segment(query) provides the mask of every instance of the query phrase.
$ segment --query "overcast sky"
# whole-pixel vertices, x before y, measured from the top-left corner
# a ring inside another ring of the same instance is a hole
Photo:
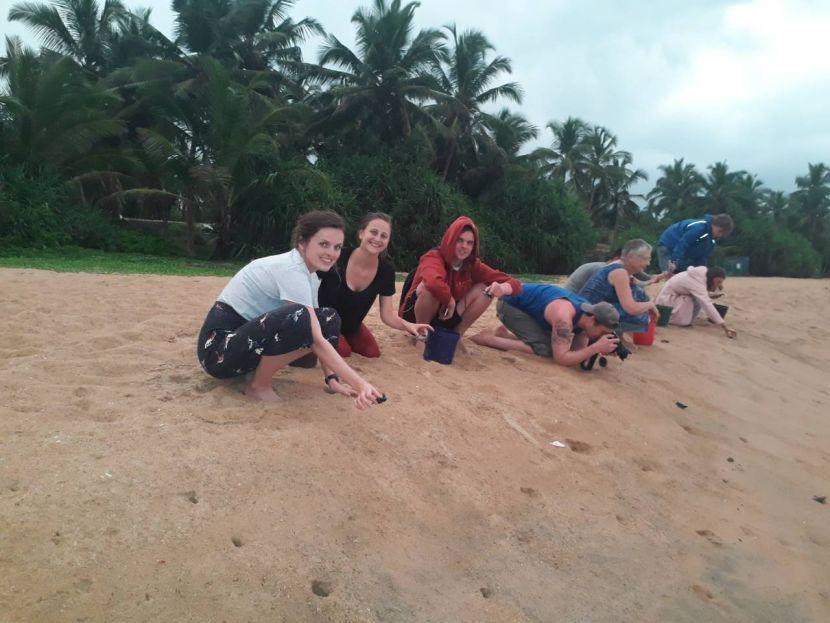
[[[514,65],[513,77],[526,91],[520,111],[541,130],[547,122],[575,115],[593,124],[605,126],[619,137],[619,146],[633,153],[635,166],[648,171],[650,187],[659,174],[657,167],[682,157],[701,168],[725,159],[731,168],[754,172],[770,188],[792,191],[795,176],[806,174],[807,162],[830,162],[830,0],[665,0],[661,1],[573,0],[423,0],[415,15],[419,27],[438,27],[454,21],[460,29],[479,28]],[[360,1],[299,0],[291,13],[295,20],[310,15],[349,46],[354,44],[351,16]],[[174,22],[169,0],[126,1],[127,6],[153,6],[153,25],[172,37]],[[0,32],[18,34],[34,45],[35,38],[20,24],[5,20],[11,0],[0,0]],[[307,60],[316,61],[319,39],[306,46]],[[544,129],[537,144],[549,145],[551,134]]]

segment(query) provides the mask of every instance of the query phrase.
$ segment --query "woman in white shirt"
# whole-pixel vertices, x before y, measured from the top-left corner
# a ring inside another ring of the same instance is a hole
[[[229,378],[254,372],[244,391],[248,396],[267,401],[280,400],[272,386],[272,379],[276,372],[293,361],[312,353],[318,357],[327,374],[325,383],[334,391],[354,398],[356,407],[363,409],[375,404],[382,394],[347,365],[335,350],[340,334],[340,318],[335,310],[317,306],[320,281],[315,271],[327,271],[335,265],[343,245],[345,226],[343,219],[334,212],[317,212],[306,213],[298,219],[292,234],[292,251],[254,260],[239,271],[226,286],[209,312],[199,335],[197,353],[200,363],[207,373],[217,378]]]

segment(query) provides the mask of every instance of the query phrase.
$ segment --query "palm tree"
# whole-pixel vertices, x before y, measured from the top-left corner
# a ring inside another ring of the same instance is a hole
[[[649,177],[643,169],[631,169],[632,156],[626,152],[621,152],[613,158],[606,169],[604,194],[606,207],[612,222],[612,230],[610,240],[611,249],[616,248],[616,240],[620,225],[623,220],[635,217],[640,212],[640,206],[634,201],[635,197],[642,199],[643,195],[631,193],[631,187],[640,181],[646,181]]]
[[[195,55],[210,55],[233,67],[246,71],[288,73],[293,75],[296,71],[294,64],[301,61],[302,57],[299,45],[313,34],[321,35],[326,34],[317,20],[308,17],[296,22],[287,15],[297,0],[173,0],[173,8],[176,14],[176,32],[178,44]]]
[[[73,175],[103,166],[105,162],[95,157],[102,141],[120,135],[124,129],[124,122],[116,118],[120,99],[102,86],[90,83],[81,67],[72,58],[40,56],[23,46],[18,38],[6,37],[6,55],[2,63],[2,70],[7,82],[0,95],[0,115],[4,120],[5,148],[14,161],[24,164],[28,169],[34,171],[49,167]]]
[[[230,70],[215,59],[207,56],[196,60],[199,80],[190,80],[190,67],[178,63],[158,61],[141,65],[135,70],[143,105],[160,113],[155,124],[138,130],[148,174],[145,186],[125,191],[123,197],[175,198],[190,229],[196,212],[215,221],[218,238],[215,255],[225,258],[233,251],[232,230],[242,202],[252,188],[267,185],[281,154],[280,141],[292,136],[296,107],[279,105],[269,98],[263,97],[247,85],[233,81]]]
[[[534,126],[521,114],[513,113],[508,108],[502,108],[496,115],[482,114],[481,121],[495,145],[509,158],[515,160],[519,159],[518,152],[525,143],[537,137],[538,129]],[[528,157],[520,157],[523,163]]]
[[[95,0],[54,0],[51,6],[32,2],[21,2],[13,5],[8,14],[9,21],[20,21],[33,28],[47,50],[73,58],[86,70],[93,73],[101,73],[107,65],[110,46],[119,21],[127,12],[120,0],[105,0],[102,6]]]
[[[609,183],[609,176],[615,162],[627,159],[630,163],[631,156],[628,152],[616,149],[618,138],[604,127],[595,126],[586,135],[583,140],[584,148],[583,165],[581,169],[573,179],[575,189],[581,196],[586,209],[591,215],[596,217],[603,200],[602,193]]]
[[[787,226],[787,216],[789,211],[790,205],[789,197],[785,192],[768,190],[763,194],[762,205],[762,210],[764,214],[772,219],[775,224]]]
[[[830,169],[822,163],[815,164],[809,163],[808,168],[808,175],[795,178],[797,190],[791,194],[791,198],[798,220],[797,225],[809,240],[818,239],[828,227],[827,218],[830,213]]]
[[[647,195],[650,210],[656,219],[667,217],[674,220],[694,217],[701,208],[705,182],[703,176],[698,172],[693,164],[685,164],[683,158],[674,160],[673,165],[663,165],[659,167],[662,175],[656,182],[654,187]]]
[[[554,137],[551,148],[539,148],[533,152],[532,158],[540,162],[540,168],[544,173],[569,184],[575,190],[576,181],[584,171],[586,150],[585,140],[590,131],[590,125],[576,117],[569,117],[563,122],[552,121],[545,126],[552,131]]]
[[[410,2],[402,7],[401,0],[394,0],[388,5],[385,0],[375,0],[372,9],[359,8],[351,18],[357,29],[357,53],[351,50],[332,35],[328,35],[321,50],[318,66],[305,66],[308,77],[331,85],[330,90],[320,96],[321,103],[325,106],[322,122],[316,125],[317,129],[356,124],[358,128],[372,128],[386,143],[411,135],[412,118],[425,115],[416,103],[440,97],[435,80],[428,72],[435,65],[443,48],[444,35],[436,29],[425,29],[412,36],[414,12],[420,3]]]
[[[708,167],[709,173],[705,181],[705,198],[707,209],[715,213],[728,212],[740,203],[744,189],[741,185],[742,180],[747,173],[743,171],[730,171],[726,162],[718,162]]]
[[[513,73],[510,59],[497,55],[488,62],[487,57],[495,48],[479,30],[466,30],[459,35],[456,26],[452,24],[444,27],[451,37],[452,45],[450,50],[440,55],[434,64],[433,69],[440,91],[450,97],[442,98],[438,106],[443,123],[450,131],[449,145],[443,168],[442,178],[446,180],[458,146],[466,147],[474,159],[478,149],[476,134],[483,134],[481,106],[501,98],[507,98],[518,104],[522,101],[522,88],[515,82],[492,85],[502,73]]]

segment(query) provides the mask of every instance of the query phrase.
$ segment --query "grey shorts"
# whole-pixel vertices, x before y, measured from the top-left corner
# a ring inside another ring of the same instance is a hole
[[[543,328],[530,316],[526,313],[506,303],[501,299],[497,301],[496,313],[498,318],[506,328],[518,337],[521,341],[530,346],[535,354],[542,357],[552,357],[551,336],[551,331]]]

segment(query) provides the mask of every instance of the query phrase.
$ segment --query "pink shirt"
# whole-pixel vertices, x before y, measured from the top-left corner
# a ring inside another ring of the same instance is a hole
[[[654,302],[658,305],[670,306],[674,309],[670,323],[680,325],[690,325],[694,320],[693,313],[695,300],[713,323],[720,325],[725,323],[711,301],[707,289],[707,266],[698,266],[689,268],[685,271],[670,278]]]

